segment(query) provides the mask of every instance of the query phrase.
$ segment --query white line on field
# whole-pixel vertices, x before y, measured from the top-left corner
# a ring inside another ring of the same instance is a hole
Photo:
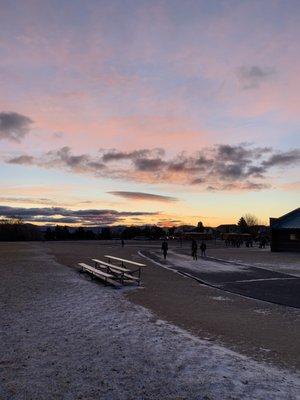
[[[300,279],[296,277],[292,277],[290,278],[262,278],[258,279],[242,280],[234,281],[222,282],[222,284],[233,283],[240,283],[249,282],[266,281],[284,280],[289,280]]]

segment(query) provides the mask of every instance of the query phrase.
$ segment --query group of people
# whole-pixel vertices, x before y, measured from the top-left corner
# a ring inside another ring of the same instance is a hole
[[[198,246],[198,245],[195,239],[192,240],[191,248],[192,252],[192,256],[193,260],[197,260]],[[206,246],[205,242],[202,241],[200,247],[201,253],[201,257],[206,257]]]
[[[235,237],[237,238],[232,237],[234,238],[227,238],[225,241],[226,248],[227,247],[231,246],[233,247],[240,248],[244,243],[246,247],[249,248],[253,247],[254,243],[252,238],[247,238],[249,239],[244,240],[241,238]],[[255,239],[255,242],[259,244],[259,248],[264,249],[268,243],[268,241],[267,237],[264,237],[264,236],[257,239]]]
[[[225,242],[226,247],[232,246],[233,247],[240,248],[242,246],[243,242],[244,241],[240,238],[229,238],[231,239],[226,239]]]
[[[259,248],[261,249],[265,249],[268,241],[267,242],[267,238],[263,237],[261,239],[260,237],[259,244]]]
[[[191,253],[193,260],[197,260],[198,256],[198,245],[195,239],[192,240],[191,249]],[[168,250],[168,244],[167,240],[165,240],[162,242],[162,246],[161,248],[163,255],[163,256],[166,261]],[[206,257],[206,244],[202,241],[201,246],[200,244],[201,255],[202,257]]]

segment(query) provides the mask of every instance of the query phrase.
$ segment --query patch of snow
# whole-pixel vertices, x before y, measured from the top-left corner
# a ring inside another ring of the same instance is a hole
[[[267,315],[271,313],[267,310],[257,309],[256,309],[253,311],[258,314]]]
[[[281,263],[259,263],[254,261],[253,266],[260,268],[260,267],[266,269],[278,272],[284,273],[295,276],[296,277],[300,277],[300,266],[298,265],[293,265],[295,266],[288,265]]]
[[[168,266],[168,264],[162,262],[164,262],[163,258],[162,260],[161,258],[161,262],[159,262],[147,256],[140,251],[138,251],[139,256],[146,259],[159,266],[166,269],[179,274],[183,277],[187,278],[188,277],[188,273],[187,276],[182,274],[174,269],[173,267]],[[193,276],[189,276],[192,277],[193,279]]]
[[[230,301],[230,299],[222,296],[211,296],[210,298],[214,300],[221,301]]]
[[[189,269],[193,271],[199,271],[212,273],[227,272],[231,272],[244,271],[246,268],[243,266],[213,261],[208,259],[199,257],[196,261],[192,260],[189,256],[177,253],[170,251],[168,254],[168,259],[170,262]]]
[[[260,350],[264,352],[269,352],[272,350],[268,349],[265,348],[261,347],[260,347]]]
[[[238,264],[241,266],[248,267],[252,267],[261,268],[277,272],[285,273],[291,275],[298,277],[300,277],[300,266],[298,261],[298,263],[294,263],[294,265],[291,265],[291,263],[286,264],[282,262],[278,262],[270,261],[260,262],[256,261],[255,254],[252,261],[251,259],[251,263],[247,263],[242,259],[230,259],[219,258],[213,257],[214,260],[231,264],[233,265]]]

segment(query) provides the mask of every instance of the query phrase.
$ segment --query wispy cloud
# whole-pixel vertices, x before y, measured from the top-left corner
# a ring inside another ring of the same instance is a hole
[[[299,163],[300,154],[300,150],[296,149],[293,150],[285,152],[280,152],[276,154],[271,155],[267,160],[263,161],[262,165],[265,167],[282,166],[288,166],[294,164]]]
[[[243,90],[259,88],[261,84],[269,80],[276,72],[274,68],[263,68],[259,66],[253,65],[255,66],[241,66],[237,71],[237,75],[239,82]]]
[[[13,203],[32,204],[51,205],[55,205],[56,203],[55,201],[48,198],[44,198],[24,197],[10,197],[0,196],[0,202],[9,203]]]
[[[107,193],[112,194],[116,196],[122,197],[126,199],[139,200],[153,201],[166,202],[174,202],[179,200],[177,198],[168,196],[153,194],[141,192],[137,192],[119,191],[112,191]]]
[[[26,155],[23,155],[15,157],[9,159],[7,162],[7,163],[12,164],[27,165],[31,165],[35,163],[35,158],[32,156]]]

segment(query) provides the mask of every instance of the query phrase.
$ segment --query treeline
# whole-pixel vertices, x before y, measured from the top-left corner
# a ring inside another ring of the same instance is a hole
[[[207,228],[206,229],[200,221],[197,226],[184,226],[178,227],[162,228],[156,225],[107,227],[98,228],[82,227],[71,227],[58,225],[54,227],[48,227],[46,228],[23,222],[19,217],[12,217],[7,219],[0,219],[0,241],[21,241],[44,240],[54,241],[55,240],[99,240],[122,239],[126,240],[133,239],[157,240],[167,236],[171,237],[180,235],[190,232],[203,232],[207,229],[211,235],[214,234],[216,238],[221,235],[222,231],[218,231],[218,228]],[[236,225],[228,225],[229,228],[228,233],[246,233],[251,234],[253,238],[267,234],[266,227],[259,224],[257,218],[249,213],[241,217]]]
[[[45,240],[49,241],[74,240],[109,240],[114,238],[125,239],[143,238],[150,239],[158,239],[165,236],[167,231],[157,226],[147,226],[143,227],[131,226],[116,231],[114,228],[106,227],[99,228],[95,230],[88,228],[81,227],[73,228],[58,225],[54,227],[49,227],[45,230],[42,228],[32,224],[24,223],[21,219],[12,217],[13,218],[0,220],[0,241],[24,241]],[[175,228],[171,228],[167,233],[171,235]]]
[[[43,240],[43,233],[35,226],[31,224],[26,224],[21,220],[17,218],[11,218],[9,219],[4,219],[0,220],[0,241],[22,241]]]
[[[45,240],[92,240],[99,239],[99,235],[94,233],[93,231],[88,229],[84,229],[83,227],[79,227],[74,230],[76,231],[70,231],[68,227],[66,226],[58,226],[58,225],[54,227],[56,228],[47,228],[43,236]]]
[[[102,227],[97,234],[93,230],[81,227],[79,227],[74,230],[70,231],[67,226],[57,226],[54,228],[47,228],[44,236],[45,240],[109,240],[114,238],[125,239],[143,238],[150,239],[158,239],[166,235],[166,231],[158,226],[149,226],[141,227],[135,226],[125,227],[121,232],[116,232],[112,229],[108,227]]]
[[[141,227],[135,226],[126,227],[120,236],[124,239],[144,238],[151,239],[158,239],[162,237],[166,236],[167,232],[170,236],[172,233],[172,229],[174,230],[175,228],[169,228],[167,231],[160,227],[153,225],[155,226],[145,226]]]

